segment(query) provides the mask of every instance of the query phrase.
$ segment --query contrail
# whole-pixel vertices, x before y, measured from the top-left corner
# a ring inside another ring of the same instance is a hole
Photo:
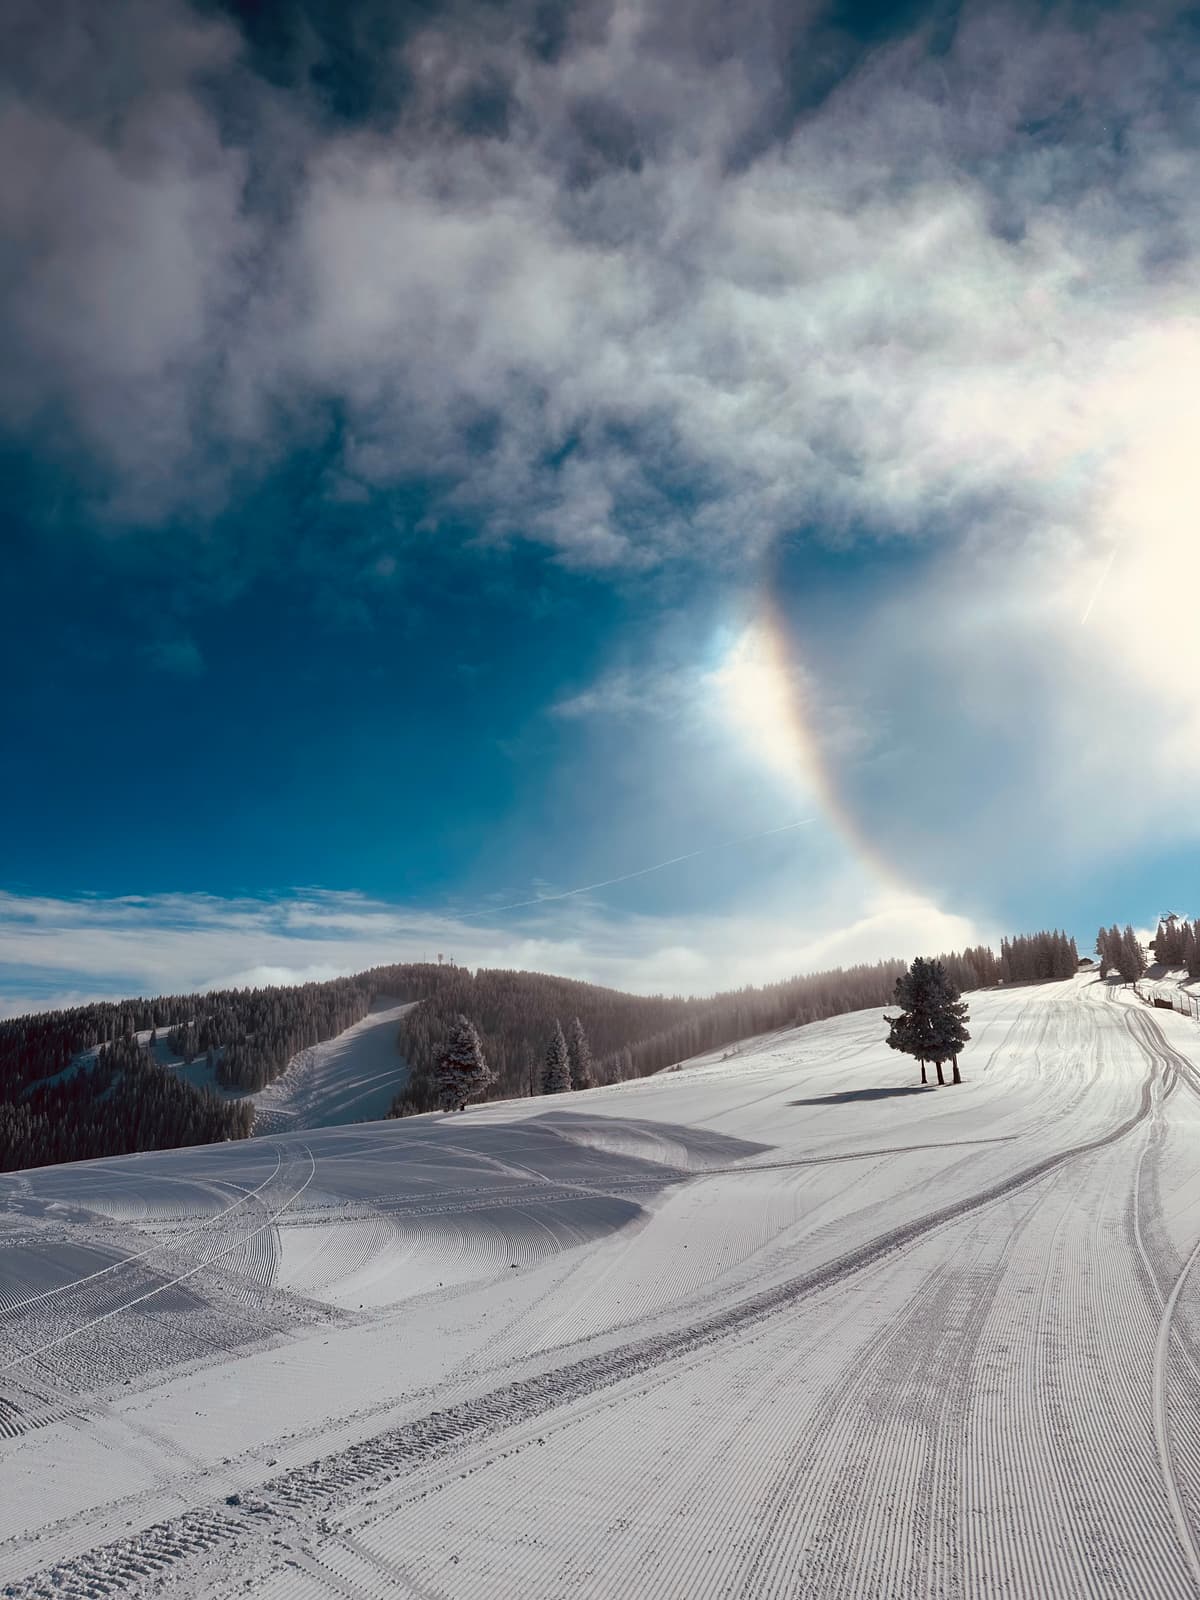
[[[817,818],[811,817],[773,828],[736,837],[605,880],[572,889],[470,912],[455,914],[458,920],[466,920],[558,901],[626,882],[702,856],[712,852],[810,825]]]
[[[1080,621],[1081,626],[1086,624],[1095,605],[1107,581],[1116,557],[1117,547],[1114,545],[1106,565]]]

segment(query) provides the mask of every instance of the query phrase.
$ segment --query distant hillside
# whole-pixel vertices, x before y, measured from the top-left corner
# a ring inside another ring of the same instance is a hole
[[[497,1077],[493,1097],[517,1097],[538,1089],[545,1052],[556,1021],[565,1027],[579,1017],[591,1043],[596,1081],[604,1084],[647,1075],[683,1059],[756,1035],[890,1003],[904,960],[885,960],[692,999],[636,996],[538,973],[440,967],[427,974],[428,998],[401,1023],[400,1046],[412,1069],[409,1082],[392,1109],[397,1116],[429,1111],[437,1104],[433,1075],[458,1013],[467,1015],[479,1031],[486,1058]],[[1057,930],[1004,938],[999,956],[986,945],[941,955],[951,979],[962,989],[1073,977],[1079,961],[1075,941]]]
[[[407,1084],[392,1106],[393,1115],[420,1112],[433,1107],[432,1073],[455,1017],[462,1012],[475,1022],[496,1078],[493,1097],[515,1097],[537,1087],[546,1046],[555,1024],[580,1020],[590,1040],[598,1083],[637,1077],[749,1036],[889,1003],[902,961],[883,961],[700,998],[635,995],[549,975],[420,963],[397,964],[326,982],[108,1002],[0,1021],[0,1170],[245,1137],[252,1131],[253,1110],[238,1093],[257,1093],[280,1078],[302,1052],[310,1052],[360,1023],[381,996],[413,1008],[400,1018],[396,1047],[411,1069]],[[1078,960],[1074,942],[1061,933],[1041,933],[1004,941],[999,957],[985,947],[943,956],[953,980],[964,988],[1070,976]],[[311,1119],[326,1105],[378,1116],[385,1067],[357,1086],[337,1084],[339,1054],[333,1051],[311,1060],[309,1078],[298,1068],[296,1087]]]
[[[647,1075],[685,1058],[754,1035],[888,1002],[904,962],[884,961],[696,999],[636,996],[568,979],[529,972],[441,967],[426,999],[401,1021],[400,1048],[411,1068],[410,1081],[393,1108],[396,1115],[426,1112],[437,1104],[433,1075],[457,1015],[466,1014],[478,1029],[488,1063],[496,1075],[493,1098],[517,1097],[539,1089],[545,1052],[557,1021],[566,1029],[578,1017],[592,1047],[596,1082],[608,1083]]]

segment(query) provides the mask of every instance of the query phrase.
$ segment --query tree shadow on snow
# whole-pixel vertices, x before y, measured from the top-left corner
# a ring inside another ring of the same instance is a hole
[[[842,1104],[876,1100],[898,1096],[926,1094],[938,1086],[935,1085],[907,1085],[843,1091],[813,1098],[798,1100],[788,1103],[793,1106],[809,1106]]]

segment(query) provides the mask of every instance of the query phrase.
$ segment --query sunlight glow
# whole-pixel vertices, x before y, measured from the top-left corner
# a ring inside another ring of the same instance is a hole
[[[729,650],[721,664],[706,680],[717,695],[717,708],[764,763],[782,777],[812,794],[818,786],[815,754],[806,735],[798,711],[800,692],[790,665],[783,660],[778,643],[767,628],[757,621],[746,628]]]

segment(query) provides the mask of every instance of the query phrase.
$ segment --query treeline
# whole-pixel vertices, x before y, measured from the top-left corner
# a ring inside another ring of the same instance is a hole
[[[196,994],[114,1002],[96,1002],[84,1006],[8,1019],[0,1021],[0,1102],[12,1102],[24,1088],[66,1070],[85,1051],[135,1035],[139,1031],[161,1029],[193,1016],[199,998]]]
[[[1077,974],[1080,958],[1075,939],[1056,929],[1002,940],[998,981],[1006,984],[1069,979]]]
[[[842,969],[834,969],[765,986],[749,986],[698,1002],[699,1011],[657,1034],[597,1059],[595,1069],[598,1082],[615,1082],[646,1076],[697,1054],[713,1051],[751,1036],[810,1023],[857,1010],[884,1005],[891,999],[897,979],[907,965],[901,960],[889,960]]]
[[[1123,981],[1132,982],[1143,976],[1149,963],[1148,953],[1138,940],[1131,925],[1127,925],[1123,931],[1115,923],[1110,929],[1101,928],[1098,933],[1096,947],[1101,976],[1111,972],[1117,973]]]
[[[375,969],[350,977],[296,986],[276,986],[109,1002],[0,1021],[0,1101],[12,1101],[25,1087],[63,1071],[84,1052],[149,1030],[163,1035],[171,1052],[188,1062],[213,1050],[216,1080],[226,1087],[254,1092],[278,1078],[297,1051],[333,1038],[366,1015],[375,996],[384,993],[401,1000],[424,998],[453,967],[416,963]]]
[[[398,1047],[410,1065],[410,1080],[389,1111],[395,1117],[434,1111],[439,1103],[438,1066],[448,1050],[460,1015],[471,1019],[494,1079],[486,1091],[487,1098],[512,1098],[542,1092],[546,1046],[563,1018],[578,1018],[591,1045],[593,1081],[604,1084],[644,1077],[693,1056],[719,1049],[748,1037],[890,1003],[906,962],[897,959],[800,977],[765,986],[751,986],[702,999],[643,997],[537,973],[449,967],[433,968],[426,1001],[401,1020]],[[939,956],[959,989],[1073,977],[1080,961],[1075,941],[1059,931],[1044,931],[1003,940],[999,955],[984,945]]]
[[[1058,930],[1044,931],[1002,939],[999,956],[986,945],[938,956],[951,980],[960,990],[1070,978],[1077,972],[1080,959],[1075,939]]]
[[[1190,978],[1200,978],[1200,925],[1184,920],[1173,914],[1159,921],[1152,947],[1156,961],[1173,970],[1186,969]]]
[[[333,1038],[366,1016],[376,991],[364,976],[289,987],[224,992],[202,997],[192,1015],[168,1032],[168,1048],[187,1062],[212,1051],[216,1080],[224,1086],[250,1092],[260,1090],[281,1075],[296,1052]]]
[[[391,1109],[394,1116],[434,1110],[438,1103],[437,1066],[449,1048],[460,1015],[468,1017],[476,1028],[486,1060],[494,1076],[488,1097],[508,1098],[530,1092],[530,1086],[540,1080],[547,1041],[560,1018],[578,1018],[586,1032],[597,1063],[699,1015],[710,1002],[660,996],[637,996],[569,979],[532,972],[440,966],[425,974],[425,995],[415,996],[409,988],[400,998],[422,998],[424,1002],[401,1019],[398,1047],[410,1066],[409,1083]]]
[[[495,1076],[487,1098],[512,1098],[542,1092],[547,1046],[563,1018],[577,1019],[590,1045],[592,1081],[602,1085],[646,1076],[695,1055],[718,1049],[746,1037],[887,1003],[906,963],[896,960],[831,971],[760,987],[751,986],[705,998],[643,997],[542,974],[510,971],[449,969],[454,975],[401,1021],[398,1047],[410,1065],[410,1081],[393,1104],[390,1114],[400,1116],[434,1110],[439,1103],[438,1064],[449,1048],[459,1014],[469,1017],[477,1030],[485,1057]]]
[[[252,1130],[253,1105],[232,1103],[196,1088],[159,1063],[138,1043],[138,1034],[165,1034],[170,1049],[187,1061],[208,1054],[217,1083],[249,1093],[278,1078],[296,1051],[333,1037],[364,1016],[377,993],[419,1000],[451,969],[422,963],[386,968],[324,983],[104,1002],[0,1021],[0,1170],[244,1137]]]
[[[92,1063],[79,1062],[73,1070],[24,1091],[19,1099],[0,1104],[0,1172],[63,1162],[248,1137],[253,1123],[253,1106],[248,1102],[224,1102],[208,1090],[198,1090],[153,1062],[134,1035],[101,1045]]]

